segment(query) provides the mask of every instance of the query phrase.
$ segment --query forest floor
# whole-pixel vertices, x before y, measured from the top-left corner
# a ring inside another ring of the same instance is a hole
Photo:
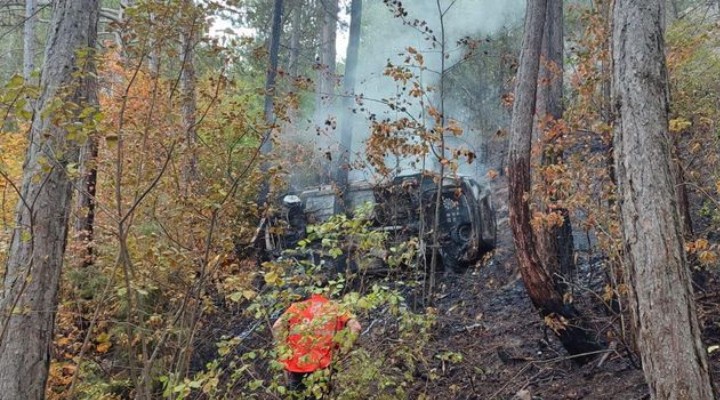
[[[609,352],[601,365],[602,354],[582,367],[571,359],[539,316],[530,302],[518,273],[515,258],[502,241],[494,258],[487,265],[465,275],[447,275],[441,280],[441,290],[452,293],[439,302],[439,320],[438,351],[458,351],[464,355],[463,363],[451,366],[454,370],[446,371],[445,379],[433,386],[432,398],[479,399],[639,399],[648,398],[642,371],[635,366],[623,351]],[[454,384],[462,389],[451,388]]]
[[[430,395],[435,399],[515,399],[519,400],[584,399],[649,399],[648,389],[636,355],[607,336],[619,331],[619,317],[610,315],[600,300],[604,284],[603,260],[598,257],[579,257],[575,299],[579,309],[592,320],[592,326],[597,327],[598,337],[607,350],[585,365],[580,366],[571,359],[550,330],[546,328],[527,295],[519,275],[506,211],[501,209],[498,230],[498,247],[491,260],[463,274],[447,274],[440,279],[439,286],[437,351],[454,351],[463,353],[463,362],[448,367],[441,382],[436,382]],[[699,316],[703,329],[703,340],[706,346],[720,344],[720,273],[706,271],[702,276],[702,285],[695,285]],[[710,354],[711,368],[716,376],[720,376],[720,350]]]
[[[446,272],[438,275],[435,308],[438,316],[427,355],[438,378],[430,381],[424,373],[417,374],[417,379],[410,391],[410,398],[418,398],[421,393],[432,399],[515,399],[520,400],[583,399],[650,399],[637,356],[616,338],[621,337],[621,317],[609,311],[601,299],[605,282],[605,267],[601,256],[589,254],[581,255],[578,259],[574,298],[575,306],[588,317],[604,350],[585,365],[578,365],[562,347],[534,309],[526,293],[519,274],[507,218],[507,209],[499,208],[498,247],[487,261],[463,273]],[[695,285],[705,346],[720,344],[720,273],[705,271],[701,288]],[[226,315],[213,330],[227,333],[228,322],[234,325],[233,332],[242,336],[248,324],[237,324],[241,316],[237,313],[235,318]],[[442,362],[437,355],[448,352],[459,353],[463,358],[458,363]],[[711,354],[711,369],[720,377],[720,350]],[[269,338],[255,332],[252,347],[259,345],[271,346]],[[362,335],[356,346],[371,345]],[[360,321],[367,327],[373,321]],[[505,193],[496,193],[498,199]],[[202,339],[209,344],[215,341]],[[215,347],[210,344],[206,351]]]

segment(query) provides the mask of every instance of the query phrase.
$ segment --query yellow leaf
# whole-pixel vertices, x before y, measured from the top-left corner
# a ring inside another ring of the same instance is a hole
[[[99,353],[103,354],[105,353],[111,348],[112,344],[109,342],[105,342],[98,344],[96,347],[96,351]]]
[[[706,251],[702,251],[698,254],[698,258],[701,263],[705,265],[714,264],[717,260],[717,256],[714,251],[708,250],[704,250]]]
[[[707,250],[709,247],[709,242],[705,239],[698,239],[695,243],[695,249],[698,250]]]
[[[216,389],[219,383],[219,378],[215,377],[213,377],[206,382],[202,389],[203,393],[208,394],[212,392],[212,391]]]
[[[674,133],[678,133],[683,131],[687,129],[692,126],[692,123],[686,119],[682,118],[676,118],[678,119],[673,119],[669,121],[669,128],[670,132]]]
[[[281,283],[279,275],[276,272],[272,271],[270,272],[266,273],[264,278],[266,283],[269,284],[277,284]]]
[[[604,290],[602,297],[605,302],[609,302],[612,300],[614,296],[614,292],[611,286],[609,285],[605,285]]]
[[[554,313],[546,316],[544,319],[545,324],[551,329],[555,332],[558,333],[566,329],[567,327],[567,321],[565,318]]]

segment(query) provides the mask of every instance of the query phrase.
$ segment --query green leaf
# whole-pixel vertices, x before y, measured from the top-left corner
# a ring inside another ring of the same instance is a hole
[[[234,302],[239,302],[241,301],[243,297],[242,292],[234,292],[228,296],[228,299]]]
[[[24,84],[24,80],[22,76],[18,74],[14,74],[10,79],[6,85],[7,90],[8,89],[13,89],[22,87]]]
[[[329,251],[330,256],[336,259],[337,258],[343,254],[342,250],[338,248],[331,248]]]

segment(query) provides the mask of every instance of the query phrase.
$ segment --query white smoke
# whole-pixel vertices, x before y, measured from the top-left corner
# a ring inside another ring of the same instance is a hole
[[[437,43],[427,39],[434,36],[437,41],[441,40],[440,14],[445,12],[443,19],[447,57],[445,61],[446,70],[461,60],[467,49],[457,43],[463,38],[468,37],[479,39],[491,34],[505,26],[518,24],[522,19],[525,0],[439,0],[439,9],[437,0],[415,0],[402,2],[402,6],[408,14],[402,18],[394,17],[392,8],[383,1],[366,1],[364,6],[357,93],[361,93],[365,98],[378,100],[392,98],[396,93],[396,86],[390,78],[382,75],[387,62],[397,65],[402,64],[407,54],[407,47],[413,47],[424,55],[426,70],[421,72],[423,84],[437,89],[441,64],[441,53]],[[364,142],[369,134],[367,115],[374,114],[379,119],[396,117],[397,112],[390,109],[385,105],[367,100],[363,105],[363,111],[353,114],[354,137],[352,153],[358,154],[364,152]],[[464,122],[466,112],[447,100],[445,114],[449,118]],[[476,176],[484,172],[482,166],[474,165],[461,165],[461,172]],[[372,173],[368,169],[352,171],[351,180],[367,180]],[[464,146],[472,141],[466,137],[455,140],[452,145]],[[416,107],[409,111],[419,118],[422,110]],[[407,168],[409,159],[398,163]],[[473,127],[465,126],[466,132],[470,132]],[[421,22],[414,26],[415,21]]]

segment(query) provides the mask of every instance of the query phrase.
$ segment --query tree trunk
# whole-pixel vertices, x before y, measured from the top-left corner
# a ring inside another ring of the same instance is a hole
[[[611,0],[597,0],[595,6],[599,8],[599,12],[602,16],[605,32],[605,37],[603,43],[603,55],[601,59],[602,80],[601,85],[602,98],[601,105],[601,116],[602,120],[608,127],[612,126],[612,120],[611,79],[612,70],[610,56],[610,45],[611,39],[610,35],[612,10],[611,7]],[[607,162],[608,176],[613,185],[617,186],[617,182],[614,163],[614,149],[611,141],[607,151]],[[616,203],[611,195],[607,203],[610,208]],[[610,132],[602,132],[604,136]]]
[[[266,76],[264,108],[264,116],[267,123],[272,124],[274,117],[274,101],[276,85],[276,79],[278,66],[280,42],[283,28],[283,20],[282,22],[284,0],[274,0],[272,27],[271,37],[269,44],[269,63]],[[272,149],[269,137],[269,130],[263,146],[263,154],[269,153]]]
[[[276,93],[276,79],[278,66],[280,42],[283,26],[283,8],[284,4],[283,0],[274,0],[271,38],[269,44],[269,63],[267,71],[265,87],[264,112],[264,117],[268,127],[262,139],[260,151],[262,155],[269,155],[272,151],[272,128],[274,124],[274,100]],[[258,195],[257,202],[258,206],[262,208],[266,201],[270,190],[269,177],[266,177],[261,184]],[[269,162],[263,161],[261,168],[264,172],[269,169]]]
[[[160,44],[158,40],[150,39],[150,46],[151,48],[148,55],[148,67],[150,76],[154,80],[159,78],[160,74],[162,49]],[[149,17],[152,24],[156,23],[156,17],[155,13],[151,13]]]
[[[673,176],[675,177],[676,193],[676,200],[678,207],[679,215],[681,219],[681,225],[684,238],[691,238],[693,235],[693,230],[692,219],[690,211],[690,203],[688,195],[688,189],[685,183],[685,176],[676,135],[672,135],[673,144],[672,153],[672,162]]]
[[[680,16],[680,12],[679,7],[677,3],[677,0],[670,0],[669,2],[671,6],[673,18],[677,20]]]
[[[3,399],[43,399],[47,378],[60,275],[67,235],[67,227],[71,205],[72,179],[66,172],[66,167],[78,162],[79,144],[67,138],[67,132],[46,115],[56,98],[80,105],[76,111],[53,110],[53,119],[68,115],[71,121],[77,118],[95,85],[95,73],[86,69],[94,66],[77,57],[76,51],[96,47],[90,32],[96,32],[99,6],[98,0],[55,0],[50,32],[41,79],[42,94],[37,103],[40,112],[35,113],[29,145],[23,170],[21,197],[16,213],[16,227],[11,240],[7,269],[3,278],[3,289],[0,293],[1,326],[0,331],[0,393]]]
[[[319,2],[322,25],[321,29],[320,50],[320,64],[318,70],[318,83],[316,89],[316,109],[321,113],[319,117],[324,118],[324,111],[330,108],[333,101],[335,85],[336,63],[336,36],[338,16],[339,9],[338,4],[338,0],[323,0]]]
[[[297,3],[295,7],[292,11],[292,21],[291,23],[292,29],[290,41],[290,51],[288,65],[288,71],[291,77],[296,78],[299,74],[300,43],[303,25],[302,22],[302,16],[303,8],[305,5],[303,1],[297,0]]]
[[[340,158],[337,179],[337,183],[342,192],[342,201],[338,202],[342,204],[344,208],[349,181],[348,179],[353,136],[353,117],[352,108],[355,104],[355,89],[359,56],[362,10],[362,0],[352,0],[351,7],[351,17],[349,39],[346,57],[345,75],[343,81],[343,92],[340,131]]]
[[[615,107],[615,155],[623,233],[627,249],[626,256],[627,276],[631,286],[629,301],[646,379],[653,399],[686,399],[701,400],[714,398],[705,348],[700,339],[700,331],[684,248],[680,215],[676,201],[676,190],[672,167],[668,119],[668,87],[662,22],[665,9],[663,0],[616,0],[614,9],[613,48],[614,71],[613,80],[613,103]]]
[[[198,177],[196,144],[197,140],[196,125],[196,77],[194,55],[194,49],[200,26],[198,15],[192,0],[183,0],[182,9],[190,17],[183,21],[181,31],[182,61],[183,59],[180,81],[182,127],[185,138],[185,160],[183,168],[183,179],[186,186],[190,187]]]
[[[94,263],[94,227],[96,203],[97,168],[98,144],[96,132],[91,132],[82,147],[79,154],[80,177],[77,184],[79,188],[76,210],[75,230],[84,248],[85,253],[82,262],[82,267],[88,267]],[[98,88],[96,79],[88,80],[87,106],[99,109]],[[97,31],[96,26],[91,26],[88,35],[88,43],[97,44]],[[94,60],[88,60],[92,63],[88,71],[96,71]],[[95,57],[95,53],[91,51],[91,57]]]
[[[569,304],[565,304],[562,296],[557,289],[552,275],[541,263],[537,254],[534,235],[530,222],[530,211],[526,196],[530,190],[530,158],[533,126],[535,112],[540,52],[548,0],[529,0],[527,4],[522,52],[520,57],[512,119],[508,161],[509,199],[509,217],[521,273],[529,296],[541,315],[556,334],[569,353],[575,355],[596,351],[598,346],[589,332],[583,328],[584,323],[574,308]],[[577,361],[586,361],[589,357],[578,357]]]
[[[82,147],[79,158],[80,172],[80,178],[78,181],[79,192],[76,207],[77,217],[75,223],[75,230],[78,234],[78,238],[84,247],[84,253],[81,267],[88,267],[94,263],[94,227],[96,207],[97,168],[98,144],[96,132],[92,132],[89,136],[86,142]],[[99,104],[97,94],[97,85],[95,88],[91,88],[88,94],[88,105],[92,107],[99,108]]]
[[[539,119],[548,124],[547,129],[563,118],[563,30],[563,0],[548,0],[548,7],[543,36],[538,94],[536,112]],[[571,281],[574,268],[574,246],[569,212],[565,207],[556,206],[557,202],[563,200],[561,195],[551,195],[549,199],[550,204],[544,210],[549,213],[554,212],[563,217],[562,225],[546,227],[539,232],[538,249],[540,260],[547,270],[552,272],[558,287],[567,290],[567,282]],[[549,138],[541,131],[540,138],[543,145],[542,160],[543,168],[562,163],[563,157],[563,151],[556,146],[556,138]],[[545,187],[549,187],[553,182],[545,182]]]
[[[23,76],[26,82],[31,82],[31,75],[35,68],[34,58],[35,56],[35,29],[37,18],[36,14],[37,10],[36,0],[26,0],[25,19],[23,33]]]

